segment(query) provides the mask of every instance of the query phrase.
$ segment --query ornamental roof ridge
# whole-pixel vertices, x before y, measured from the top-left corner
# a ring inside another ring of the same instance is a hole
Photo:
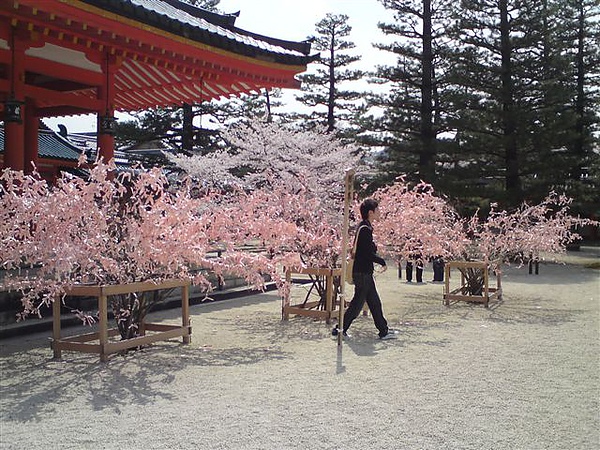
[[[198,32],[210,34],[217,38],[217,46],[224,48],[236,48],[240,45],[252,48],[259,52],[265,52],[301,60],[305,64],[316,58],[309,55],[311,46],[309,42],[297,42],[284,40],[261,35],[235,27],[235,21],[239,13],[227,14],[218,14],[183,2],[179,0],[80,0],[84,3],[142,22],[191,39],[198,40]]]

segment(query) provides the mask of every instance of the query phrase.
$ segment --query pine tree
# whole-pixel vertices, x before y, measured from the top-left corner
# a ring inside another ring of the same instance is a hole
[[[566,11],[565,29],[567,41],[573,43],[572,54],[575,68],[572,84],[574,91],[572,101],[575,117],[575,123],[571,141],[568,146],[570,162],[569,173],[571,180],[569,194],[575,198],[575,208],[586,213],[600,214],[600,195],[598,191],[600,160],[599,114],[600,100],[600,8],[595,0],[567,0],[563,11]]]
[[[309,114],[298,114],[293,118],[305,121],[305,127],[312,128],[319,126],[326,127],[328,132],[339,131],[349,127],[348,121],[354,114],[358,107],[357,102],[361,97],[361,93],[343,88],[341,84],[361,79],[363,75],[362,71],[348,68],[351,64],[360,60],[360,56],[346,54],[348,50],[355,48],[355,43],[346,39],[350,34],[352,29],[348,22],[349,16],[328,14],[316,24],[316,35],[309,38],[313,40],[313,49],[323,52],[319,61],[315,63],[317,67],[314,73],[309,73],[299,76],[302,83],[302,94],[296,96],[297,100],[314,110]]]
[[[438,135],[445,130],[445,118],[444,107],[441,103],[445,73],[443,56],[446,51],[445,32],[449,25],[448,18],[449,1],[443,0],[439,1],[423,0],[381,0],[381,4],[394,13],[394,23],[380,23],[379,27],[385,35],[396,38],[394,42],[375,44],[376,48],[393,53],[397,58],[395,66],[380,66],[374,74],[374,82],[388,86],[387,93],[371,95],[368,106],[384,109],[383,115],[366,117],[367,127],[379,133],[379,143],[385,147],[391,178],[404,173],[417,180],[422,179],[432,182],[437,180],[436,168],[438,148]]]
[[[578,118],[575,105],[575,77],[572,68],[576,67],[574,53],[577,39],[568,35],[578,26],[569,18],[567,0],[544,0],[540,2],[521,2],[517,0],[464,0],[457,7],[455,15],[461,19],[453,37],[462,43],[454,56],[452,66],[453,96],[451,102],[454,108],[452,126],[457,130],[455,159],[460,165],[456,172],[468,181],[463,187],[477,187],[481,197],[505,201],[513,206],[523,199],[539,200],[551,189],[566,190],[565,180],[572,169],[568,163],[573,145]]]

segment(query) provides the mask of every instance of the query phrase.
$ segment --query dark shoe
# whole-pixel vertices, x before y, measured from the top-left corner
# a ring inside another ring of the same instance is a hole
[[[338,336],[339,332],[339,328],[337,326],[332,329],[332,336]],[[351,337],[351,335],[346,331],[343,332],[343,337],[346,339],[350,339]]]

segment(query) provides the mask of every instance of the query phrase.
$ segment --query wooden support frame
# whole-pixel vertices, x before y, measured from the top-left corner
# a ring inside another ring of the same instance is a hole
[[[450,261],[445,264],[445,271],[444,292],[443,297],[445,306],[449,306],[450,301],[465,301],[470,302],[483,303],[487,309],[491,300],[502,300],[501,274],[498,270],[496,273],[496,287],[489,287],[489,264],[482,262]],[[461,270],[461,279],[459,287],[451,290],[450,286],[451,272],[452,269],[479,269],[483,270],[484,278],[484,282],[483,291],[481,296],[468,294],[465,281],[465,277]]]
[[[51,346],[55,358],[60,359],[64,350],[99,354],[101,362],[106,362],[109,355],[120,351],[145,345],[158,341],[181,337],[184,344],[190,344],[191,328],[189,314],[189,281],[171,280],[157,284],[145,282],[116,285],[76,285],[65,293],[69,296],[90,296],[98,298],[99,319],[97,332],[88,333],[62,338],[60,317],[61,301],[57,298],[53,303],[53,335]],[[130,339],[119,341],[108,341],[112,337],[120,334],[117,328],[108,328],[108,297],[112,295],[125,294],[175,288],[181,287],[182,293],[182,301],[181,326],[155,323],[140,323],[141,336]]]
[[[329,324],[331,320],[335,316],[340,303],[334,300],[334,277],[341,277],[342,271],[340,268],[333,269],[327,268],[296,268],[286,268],[286,282],[291,285],[292,274],[302,274],[316,276],[324,276],[326,282],[325,309],[321,310],[314,309],[321,303],[317,301],[290,305],[289,293],[283,298],[282,311],[282,316],[283,320],[289,320],[289,315],[292,314],[311,317],[322,320],[323,319]]]

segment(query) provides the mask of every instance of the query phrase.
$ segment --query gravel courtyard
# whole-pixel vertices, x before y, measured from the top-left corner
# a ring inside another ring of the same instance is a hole
[[[103,365],[96,356],[65,351],[62,361],[52,360],[48,332],[0,341],[0,449],[8,449],[332,449],[600,449],[600,271],[585,266],[600,261],[600,248],[586,247],[561,258],[568,264],[542,263],[539,275],[529,275],[526,268],[506,268],[503,280],[504,300],[489,307],[464,302],[443,306],[441,283],[410,284],[398,279],[394,268],[376,277],[389,325],[402,330],[397,341],[378,341],[371,318],[360,316],[352,326],[352,338],[339,349],[327,324],[300,316],[281,322],[281,302],[275,292],[191,307],[193,333],[192,344],[185,346],[176,340],[155,344],[143,350],[113,357]],[[178,322],[176,309],[152,314],[152,321]],[[433,278],[429,267],[423,280]]]

